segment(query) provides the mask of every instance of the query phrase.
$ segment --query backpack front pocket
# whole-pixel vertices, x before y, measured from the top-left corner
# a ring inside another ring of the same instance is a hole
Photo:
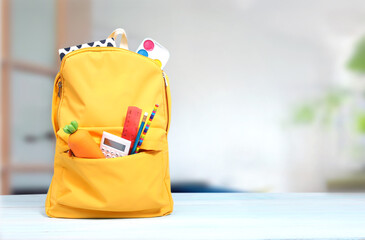
[[[61,153],[59,157],[59,161],[61,173],[60,185],[57,192],[57,203],[74,208],[100,211],[123,212],[133,212],[144,211],[152,214],[158,211],[163,211],[170,208],[169,195],[167,187],[164,180],[166,171],[167,152],[161,151],[147,151],[136,154],[118,158],[100,159],[92,159],[69,157],[67,153]]]

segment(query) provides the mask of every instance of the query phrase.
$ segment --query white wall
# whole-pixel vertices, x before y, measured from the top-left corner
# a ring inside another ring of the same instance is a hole
[[[337,81],[336,76],[338,65],[342,66],[343,50],[348,52],[350,45],[343,46],[343,40],[348,38],[352,39],[362,31],[365,21],[365,1],[267,1],[261,0],[231,1],[150,1],[146,0],[138,1],[109,1],[93,0],[93,40],[105,38],[114,28],[122,27],[127,30],[131,50],[135,50],[144,37],[152,37],[170,50],[171,58],[165,69],[170,78],[172,99],[172,114],[171,131],[169,137],[172,181],[204,181],[214,184],[238,189],[279,191],[284,190],[300,191],[300,188],[292,190],[290,183],[305,178],[307,173],[288,174],[295,165],[296,158],[306,151],[305,147],[295,154],[291,154],[288,135],[283,128],[283,124],[293,104],[317,95]],[[323,182],[316,181],[301,189],[310,190],[322,190]],[[314,157],[312,161],[314,168],[309,173],[322,174]]]

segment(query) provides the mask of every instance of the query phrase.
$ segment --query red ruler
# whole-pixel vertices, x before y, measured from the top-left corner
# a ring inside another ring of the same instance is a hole
[[[141,116],[142,110],[137,107],[131,106],[129,106],[127,112],[126,118],[124,124],[122,135],[121,137],[130,141],[131,141],[131,146],[133,146],[134,142],[138,132],[139,124]]]

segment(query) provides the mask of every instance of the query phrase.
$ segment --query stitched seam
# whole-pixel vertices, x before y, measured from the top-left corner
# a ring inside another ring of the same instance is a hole
[[[60,72],[63,70],[66,59],[67,59],[75,55],[88,52],[97,52],[112,51],[120,53],[125,53],[140,57],[150,63],[160,71],[161,71],[161,69],[159,65],[152,59],[141,55],[137,53],[124,49],[120,48],[106,47],[101,47],[95,48],[91,47],[89,48],[79,49],[72,52],[66,55],[63,59],[61,63]]]
[[[51,201],[53,195],[54,183],[54,182],[52,183],[53,179],[54,180],[55,175],[54,173],[53,176],[50,187],[49,192],[50,195],[48,200],[49,202],[49,208],[53,207],[52,206]],[[62,98],[61,97],[59,104],[58,103],[57,116],[57,125],[58,123],[58,113],[59,111]],[[60,71],[58,74],[59,80],[57,78],[57,81],[61,81],[62,83],[62,79]],[[56,144],[57,146],[58,138],[57,133],[55,130]],[[55,166],[53,166],[54,172],[55,173]],[[57,156],[54,156],[54,161],[52,162],[55,162],[55,157]],[[63,88],[61,94],[63,95]],[[51,120],[54,122],[54,119]],[[55,94],[55,92],[52,93]],[[54,126],[55,128],[55,125]]]
[[[51,209],[52,205],[51,203],[51,199],[53,195],[52,192],[53,186],[52,182],[53,180],[52,178],[51,184],[49,189],[49,193],[48,204],[49,207],[46,212],[50,211],[48,210]]]
[[[162,86],[163,88],[162,99],[164,106],[164,116],[166,121],[167,121],[168,118],[167,114],[167,110],[168,106],[167,107],[167,102],[166,97],[167,99],[167,93],[165,87],[165,83],[163,77],[162,78]],[[166,131],[168,126],[167,122],[166,123],[166,129],[165,127]]]
[[[168,161],[169,161],[168,157],[166,157],[165,170],[164,179],[163,179],[165,187],[165,189],[167,193],[169,200],[170,211],[172,211],[172,202],[171,199],[172,201],[171,197],[172,199],[171,192],[170,194],[166,183],[167,168],[168,170],[167,164],[168,166]],[[164,151],[163,153],[168,156],[167,153],[168,155],[168,151]]]

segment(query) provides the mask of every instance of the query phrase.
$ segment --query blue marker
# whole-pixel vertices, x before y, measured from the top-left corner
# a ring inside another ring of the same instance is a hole
[[[138,142],[144,126],[147,119],[148,114],[146,111],[145,113],[142,120],[139,130],[137,135],[132,149],[130,154],[134,154],[136,150]]]

